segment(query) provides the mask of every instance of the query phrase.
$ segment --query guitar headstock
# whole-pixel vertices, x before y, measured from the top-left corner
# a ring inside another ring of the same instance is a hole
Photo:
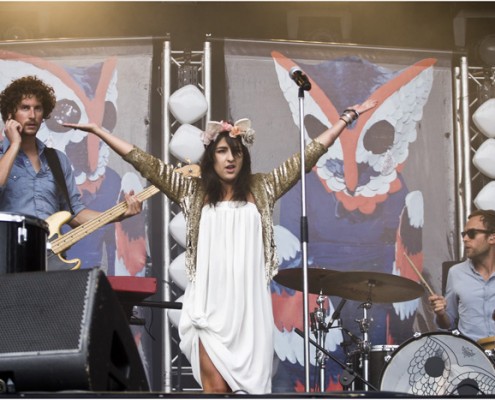
[[[196,178],[201,176],[201,170],[199,165],[195,164],[188,164],[184,166],[179,166],[174,169],[175,171],[180,173],[185,177],[196,177]]]

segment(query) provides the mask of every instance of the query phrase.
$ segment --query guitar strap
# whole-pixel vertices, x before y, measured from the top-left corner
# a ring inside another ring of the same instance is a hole
[[[74,215],[74,211],[72,208],[65,179],[63,173],[60,163],[60,161],[56,153],[55,149],[47,147],[45,147],[45,153],[47,160],[49,166],[53,174],[58,187],[64,197],[71,213]]]

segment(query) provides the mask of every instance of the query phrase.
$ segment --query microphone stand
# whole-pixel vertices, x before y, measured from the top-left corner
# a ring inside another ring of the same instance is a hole
[[[310,393],[310,372],[309,349],[309,310],[308,279],[308,258],[307,254],[308,230],[306,200],[305,158],[304,115],[304,95],[305,85],[299,87],[298,95],[299,101],[299,117],[300,139],[301,176],[301,235],[301,242],[303,270],[303,305],[304,349],[305,384],[305,391]]]

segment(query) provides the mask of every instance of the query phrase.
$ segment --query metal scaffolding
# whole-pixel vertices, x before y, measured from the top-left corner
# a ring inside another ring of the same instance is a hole
[[[473,165],[472,160],[478,148],[486,139],[473,123],[471,125],[472,115],[482,103],[492,96],[495,83],[495,67],[469,66],[467,57],[461,57],[459,66],[455,68],[455,80],[454,84],[455,98],[456,153],[457,175],[456,179],[458,187],[458,226],[463,227],[467,216],[472,212],[473,202],[479,192],[490,180],[485,176]],[[458,260],[462,251],[462,238],[459,237]]]
[[[164,136],[162,152],[165,163],[173,162],[169,150],[169,143],[174,133],[180,125],[170,112],[169,107],[169,101],[172,91],[189,84],[195,85],[204,93],[208,106],[207,114],[198,122],[204,125],[204,121],[210,119],[211,91],[211,45],[209,41],[204,42],[203,51],[173,51],[170,40],[163,43],[162,78],[162,108],[163,112],[162,129]],[[181,355],[177,354],[178,348],[178,341],[174,339],[168,314],[168,310],[164,309],[162,317],[163,347],[161,362],[162,377],[161,390],[167,394],[177,389],[173,384],[173,376],[179,377],[183,374],[190,374],[190,367],[183,367],[181,361]],[[169,230],[170,221],[179,211],[176,205],[172,204],[170,200],[163,195],[163,209],[164,221],[162,230],[163,244],[163,273],[162,302],[174,301],[178,297],[176,288],[170,280],[169,275],[169,268],[173,259],[181,250],[179,245],[170,237]],[[179,387],[182,391],[189,388]]]

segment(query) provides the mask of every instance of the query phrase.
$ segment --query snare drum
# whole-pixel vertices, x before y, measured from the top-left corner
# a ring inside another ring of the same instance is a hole
[[[47,240],[49,232],[48,224],[45,221],[32,216],[14,214],[10,213],[0,213],[0,273],[11,273],[37,271],[45,271],[47,263]]]
[[[473,341],[465,337],[448,333],[427,333],[425,334],[417,335],[403,344],[393,353],[382,374],[380,382],[380,390],[407,393],[419,396],[447,396],[454,395],[467,396],[495,394],[495,369],[492,363],[481,347]]]

